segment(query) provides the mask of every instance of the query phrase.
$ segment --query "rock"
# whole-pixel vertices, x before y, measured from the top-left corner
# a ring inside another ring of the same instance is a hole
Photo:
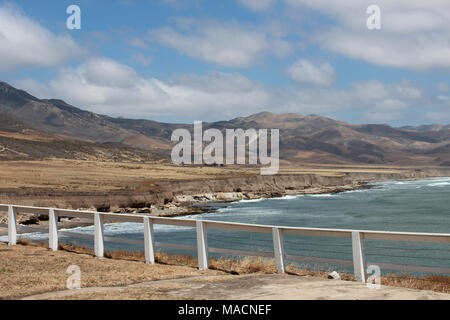
[[[335,271],[332,272],[328,274],[328,279],[342,280],[341,279],[341,278],[339,274]]]
[[[38,218],[39,221],[47,221],[49,220],[49,216],[47,215],[42,214],[44,215],[39,215]]]
[[[283,197],[284,195],[283,193],[279,192],[271,192],[270,195],[271,197],[276,198]]]
[[[98,206],[95,211],[100,212],[110,212],[110,208],[111,208],[110,206],[105,204],[105,205]]]
[[[25,217],[24,215],[23,220],[20,221],[20,224],[27,225],[32,225],[39,224],[39,220],[38,217],[34,216],[29,216]]]

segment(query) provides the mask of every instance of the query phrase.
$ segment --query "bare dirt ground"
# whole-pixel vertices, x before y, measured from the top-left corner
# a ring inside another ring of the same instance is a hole
[[[289,299],[293,300],[338,299],[439,299],[450,300],[450,294],[430,291],[384,286],[380,290],[369,289],[365,285],[350,281],[331,280],[305,275],[284,275],[256,273],[249,275],[232,275],[226,272],[215,270],[200,271],[191,266],[179,266],[163,264],[147,265],[139,261],[112,259],[98,259],[89,254],[79,254],[63,251],[54,252],[42,247],[17,245],[12,247],[0,242],[0,299],[90,299],[94,300],[111,299],[246,299]],[[81,289],[71,290],[66,289],[66,281],[70,275],[66,272],[69,265],[78,265],[81,270]]]
[[[410,289],[386,286],[383,286],[379,289],[370,289],[364,284],[354,282],[338,280],[325,280],[317,277],[284,275],[272,274],[274,275],[253,275],[236,279],[221,280],[205,284],[201,286],[188,287],[173,290],[166,292],[170,295],[201,299],[208,299],[212,297],[223,300],[237,299],[242,300],[355,300],[426,300],[430,299],[439,300],[450,300],[450,294],[438,293],[431,291]]]
[[[450,294],[438,293],[431,291],[382,286],[380,289],[370,289],[364,284],[339,280],[328,280],[307,276],[302,277],[289,275],[267,275],[257,274],[245,276],[212,276],[208,275],[167,280],[158,280],[120,287],[96,287],[45,293],[43,294],[25,297],[26,300],[55,300],[68,299],[72,300],[111,299],[170,299],[207,300],[211,299],[218,300],[450,300]]]

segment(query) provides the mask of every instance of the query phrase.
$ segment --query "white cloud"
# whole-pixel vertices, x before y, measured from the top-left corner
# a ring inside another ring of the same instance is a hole
[[[0,69],[5,70],[13,69],[18,67],[37,66],[51,67],[62,63],[70,58],[79,56],[84,51],[68,36],[56,35],[29,18],[17,8],[11,5],[4,5],[0,7]]]
[[[46,83],[42,83],[29,79],[16,82],[16,85],[27,90],[39,97],[54,97],[63,99],[75,105],[95,112],[118,116],[133,117],[154,117],[169,116],[190,118],[216,112],[217,119],[241,113],[243,106],[255,112],[260,107],[266,105],[269,98],[263,87],[238,74],[226,74],[215,72],[201,76],[193,75],[183,75],[167,81],[139,76],[133,69],[106,58],[93,58],[75,68],[66,68],[61,70],[57,78]]]
[[[140,38],[136,37],[133,38],[127,41],[128,44],[134,47],[138,48],[143,49],[147,48],[147,45],[145,41]]]
[[[92,58],[76,68],[66,68],[61,70],[58,77],[45,83],[25,79],[14,84],[41,98],[60,98],[78,107],[99,113],[132,118],[172,118],[187,121],[198,119],[207,121],[224,119],[251,114],[265,110],[278,113],[287,112],[328,115],[339,114],[341,119],[350,114],[359,113],[365,121],[380,121],[382,114],[384,119],[406,119],[405,111],[421,102],[422,94],[421,90],[407,82],[387,85],[377,81],[358,82],[345,89],[339,89],[323,87],[300,88],[296,86],[273,88],[250,80],[241,74],[213,72],[202,75],[187,74],[176,76],[166,81],[155,78],[141,76],[134,69],[106,58]]]
[[[359,97],[361,103],[367,107],[363,117],[366,121],[377,122],[381,122],[385,123],[390,121],[399,120],[404,120],[410,117],[405,112],[411,107],[415,105],[416,107],[422,96],[421,90],[407,82],[404,82],[391,85],[387,85],[377,81],[368,81],[366,82],[358,83],[353,86],[355,90],[355,95]]]
[[[450,96],[443,95],[440,95],[436,96],[437,99],[445,103],[449,103],[450,105]]]
[[[340,120],[346,117],[359,120],[360,122],[383,122],[395,120],[405,120],[409,118],[408,114],[404,113],[409,109],[415,107],[420,104],[422,94],[421,90],[408,82],[404,82],[388,85],[375,80],[353,83],[348,89],[342,89],[318,87],[298,89],[299,88],[293,88],[283,93],[284,99],[280,99],[286,104],[282,111],[330,115],[339,115]]]
[[[348,56],[380,65],[413,69],[425,69],[443,67],[450,68],[450,2],[446,0],[395,0],[379,0],[375,2],[371,0],[349,0],[344,2],[331,0],[283,0],[293,8],[303,11],[307,8],[320,12],[335,21],[335,25],[327,29],[316,32],[311,38],[325,48]],[[368,5],[377,4],[381,9],[381,30],[368,30],[366,26],[367,15],[366,10]]]
[[[324,48],[344,54],[352,58],[360,59],[380,65],[395,67],[402,67],[412,69],[426,69],[436,67],[450,67],[450,44],[446,44],[447,40],[445,35],[438,35],[434,37],[420,36],[413,36],[410,38],[406,36],[388,35],[381,33],[368,35],[367,32],[357,32],[336,28],[329,32],[319,36],[318,39]]]
[[[273,52],[276,56],[281,57],[289,54],[292,50],[290,43],[282,39],[281,36],[251,25],[244,25],[234,21],[223,23],[212,20],[199,20],[184,18],[171,19],[175,22],[175,26],[167,26],[150,31],[151,38],[156,41],[166,46],[172,47],[182,53],[194,58],[224,66],[233,67],[248,67],[252,65],[268,52]]]
[[[240,3],[254,10],[260,11],[261,10],[266,10],[276,3],[276,0],[238,0]]]
[[[132,60],[141,64],[145,66],[149,66],[151,64],[152,60],[152,58],[143,54],[139,53],[137,54],[133,54],[131,58]]]
[[[431,112],[427,112],[424,117],[426,119],[433,122],[434,123],[444,123],[446,120],[447,124],[450,120],[450,117],[448,112],[441,112],[435,111],[437,112],[432,111]]]
[[[437,89],[440,93],[441,92],[445,93],[450,91],[450,87],[448,83],[441,82],[437,84]]]
[[[291,79],[298,82],[311,84],[324,86],[328,86],[332,84],[335,78],[335,71],[333,67],[328,63],[317,63],[315,64],[305,59],[300,59],[287,69],[287,72]]]

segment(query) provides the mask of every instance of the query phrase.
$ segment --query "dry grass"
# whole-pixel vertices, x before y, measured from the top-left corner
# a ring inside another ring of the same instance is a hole
[[[0,136],[2,137],[18,139],[22,140],[33,141],[41,141],[46,142],[54,140],[55,138],[41,134],[33,134],[33,132],[29,132],[26,134],[21,133],[17,132],[10,132],[0,131]]]
[[[246,257],[242,259],[224,258],[218,258],[212,257],[208,259],[209,269],[236,275],[241,275],[257,273],[264,274],[273,274],[277,272],[274,260],[261,257]],[[191,255],[171,254],[159,251],[155,253],[155,259],[156,263],[166,265],[180,265],[195,268],[198,266],[198,260]],[[138,251],[120,251],[105,252],[105,257],[111,259],[135,261],[145,262],[144,252]],[[308,270],[299,268],[298,265],[292,264],[286,267],[288,274],[299,275],[305,275],[326,278],[330,271],[316,270]],[[63,244],[59,246],[60,250],[64,250],[69,252],[93,255],[93,250],[83,247]],[[354,277],[348,274],[341,274],[343,280],[353,281]],[[25,241],[24,244],[31,244]]]
[[[264,274],[271,274],[276,273],[276,267],[273,259],[269,259],[260,257],[247,257],[242,259],[220,258],[209,258],[209,266],[211,270],[219,271],[232,274],[241,275],[257,273]],[[445,276],[433,275],[418,277],[406,274],[390,274],[382,276],[381,282],[382,285],[424,290],[428,290],[445,293],[450,293],[450,277]],[[155,253],[155,259],[158,264],[177,266],[187,266],[192,268],[196,268],[198,264],[197,259],[190,255],[175,255],[162,252]],[[295,264],[290,264],[286,269],[287,273],[294,275],[319,277],[327,280],[329,273],[333,270],[308,269],[304,269]],[[112,259],[145,262],[144,252],[117,251],[105,252],[105,257]],[[71,252],[93,255],[93,251],[83,247],[62,244],[59,249]],[[347,273],[340,273],[341,279],[347,281],[355,281],[354,275]]]
[[[104,192],[122,190],[138,191],[151,189],[156,182],[166,180],[191,180],[214,179],[259,175],[259,168],[247,168],[240,166],[214,167],[177,166],[161,163],[135,163],[50,159],[45,161],[0,161],[0,189],[17,190],[50,190],[57,191]],[[352,167],[334,167],[330,166],[325,168],[318,165],[317,167],[309,166],[297,167],[284,167],[280,168],[279,174],[312,174],[324,176],[342,176],[345,172],[364,173],[400,173],[402,169],[387,167],[382,168],[378,166]]]
[[[263,273],[269,274],[276,273],[276,267],[272,259],[256,258],[233,259],[221,258],[209,258],[209,269],[232,274],[240,274]],[[199,262],[192,255],[170,254],[159,251],[155,253],[155,259],[156,263],[164,265],[170,265],[187,266],[193,268],[197,268]],[[105,257],[110,259],[134,261],[145,262],[145,257],[143,252],[139,251],[119,251],[105,252]],[[68,252],[92,255],[94,254],[93,250],[84,247],[62,244],[58,248]],[[29,241],[25,241],[22,244],[30,245]]]
[[[82,272],[82,288],[96,288],[91,292],[85,292],[80,296],[72,298],[95,299],[179,299],[183,297],[170,296],[166,293],[172,289],[187,286],[186,282],[166,283],[154,283],[151,290],[137,287],[125,287],[130,285],[157,280],[202,276],[202,278],[190,280],[188,283],[223,280],[231,274],[238,276],[252,274],[272,274],[276,272],[274,260],[262,258],[228,259],[210,259],[210,270],[204,271],[197,270],[197,260],[189,255],[170,255],[159,251],[156,255],[157,265],[145,265],[143,252],[116,251],[106,253],[106,259],[94,259],[92,250],[82,247],[62,244],[57,252],[50,251],[45,244],[33,244],[27,241],[20,241],[18,246],[9,247],[5,244],[0,243],[0,299],[13,299],[37,294],[61,291],[66,289],[66,283],[68,275],[66,271],[69,265],[78,265]],[[450,278],[442,276],[431,276],[420,278],[404,275],[393,274],[382,277],[382,285],[450,293]],[[322,278],[327,278],[329,271],[319,270],[305,270],[293,264],[287,267],[287,272],[293,275],[310,276]],[[341,279],[350,281],[354,280],[353,275],[341,273]],[[69,294],[63,299],[72,299]]]
[[[10,248],[6,244],[0,243],[0,299],[13,299],[42,293],[62,290],[66,290],[66,282],[69,275],[65,272],[70,265],[78,265],[82,271],[81,278],[83,288],[84,287],[123,286],[142,282],[165,279],[169,279],[192,276],[224,274],[213,270],[200,271],[192,267],[171,265],[147,265],[137,261],[105,259],[96,259],[90,254],[74,254],[64,250],[53,252],[42,245],[18,245]],[[21,244],[30,244],[25,242]]]
[[[383,277],[381,283],[383,285],[401,287],[423,290],[428,290],[445,293],[450,293],[450,277],[446,276],[437,275],[433,275],[422,277],[416,277],[409,275],[390,274]]]
[[[55,191],[104,192],[120,190],[148,190],[155,182],[163,180],[195,180],[232,177],[255,174],[260,171],[254,170],[246,170],[242,168],[198,167],[176,166],[170,164],[152,163],[145,163],[141,164],[72,160],[51,159],[44,161],[0,161],[0,189],[16,190],[51,190]]]

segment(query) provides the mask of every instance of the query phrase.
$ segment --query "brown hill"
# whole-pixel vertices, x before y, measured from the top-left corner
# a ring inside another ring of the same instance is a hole
[[[95,143],[71,139],[58,135],[38,130],[8,114],[0,114],[0,160],[33,160],[49,158],[75,159],[82,160],[117,161],[145,162],[145,161],[165,159],[167,157],[165,153],[158,152],[158,150],[150,151],[134,148],[120,143]]]
[[[314,163],[357,163],[415,165],[450,165],[450,126],[437,125],[411,126],[396,128],[386,125],[354,125],[315,115],[277,114],[263,112],[247,117],[240,117],[230,120],[204,124],[204,129],[215,128],[221,130],[237,128],[247,129],[272,128],[280,129],[280,156],[285,162]],[[106,148],[111,154],[105,151],[105,157],[116,157],[120,150],[127,150],[141,159],[168,157],[173,144],[170,140],[171,133],[177,128],[187,128],[192,130],[192,124],[170,124],[147,120],[136,120],[110,117],[79,109],[60,100],[43,100],[32,96],[3,82],[0,82],[0,138],[0,143],[11,148],[15,145],[16,151],[20,153],[20,144],[30,143],[41,144],[36,154],[44,156],[46,151],[55,157],[75,156],[79,151],[70,153],[63,145],[68,143],[72,149],[82,148],[88,155],[94,148]],[[145,156],[144,150],[153,151]],[[50,146],[51,152],[45,149]]]

